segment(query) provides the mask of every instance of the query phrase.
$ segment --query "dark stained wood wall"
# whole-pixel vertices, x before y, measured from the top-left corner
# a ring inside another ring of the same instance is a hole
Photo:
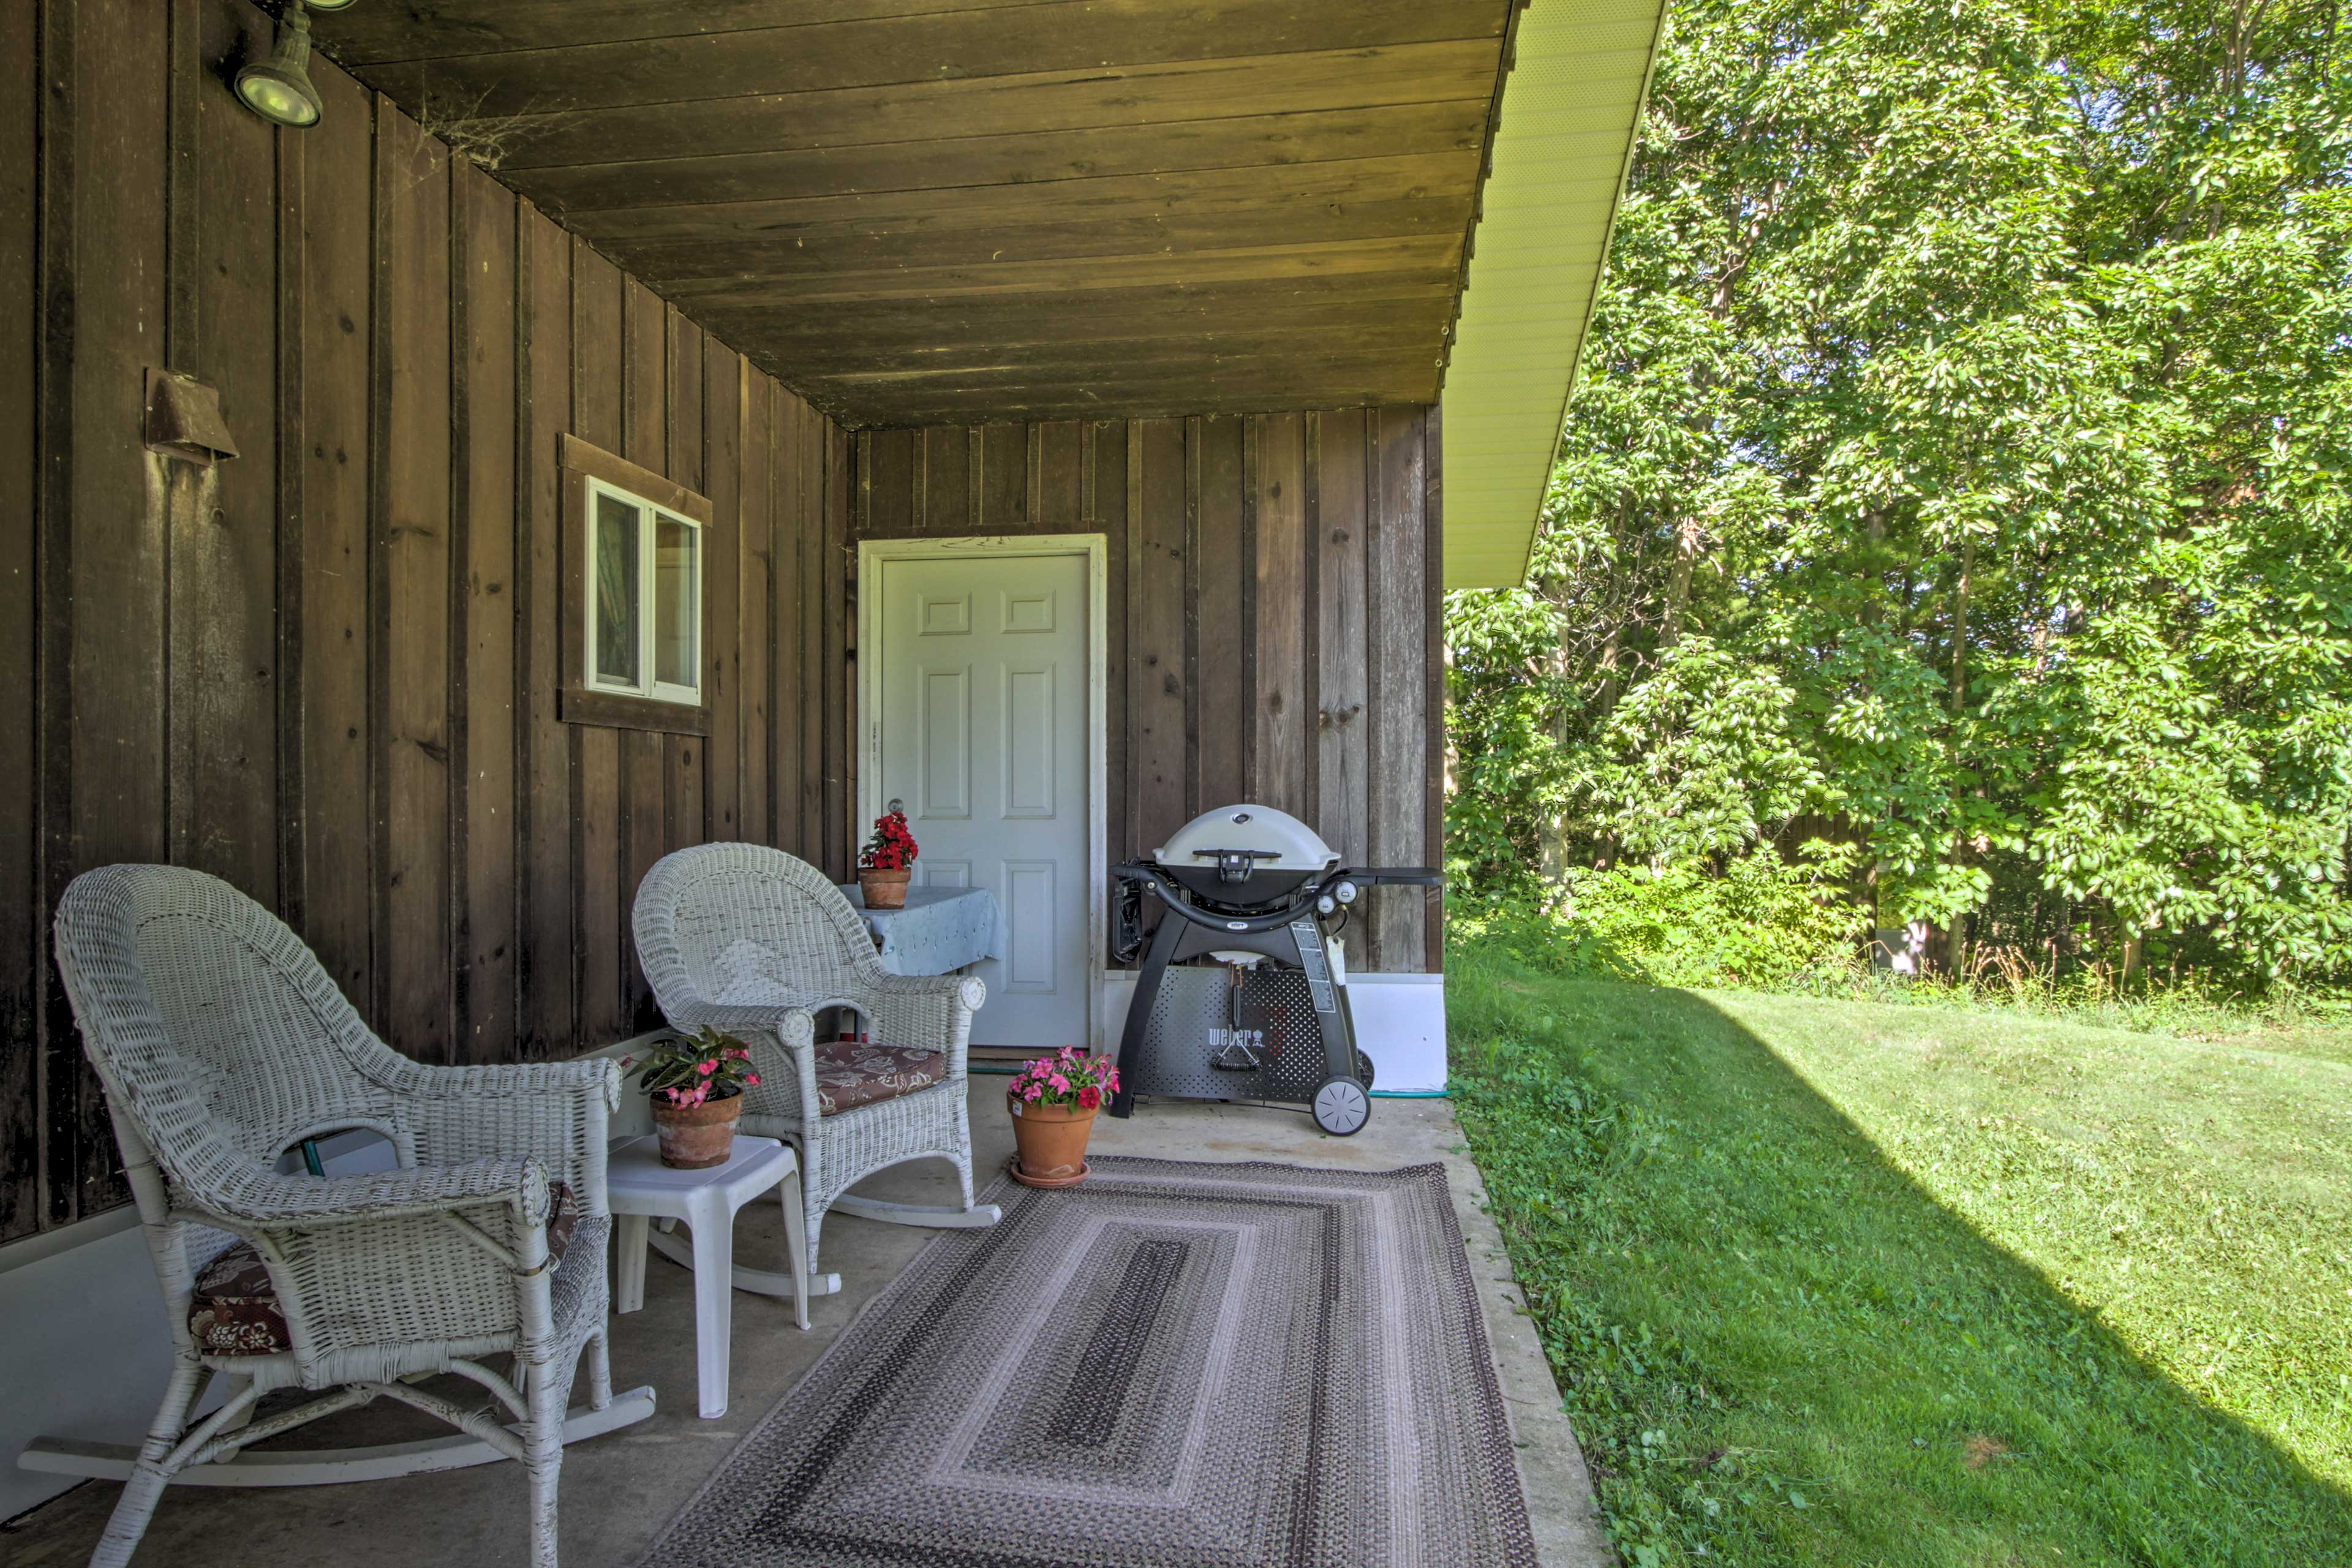
[[[121,1200],[111,1142],[47,953],[49,911],[75,873],[116,860],[176,861],[219,874],[285,916],[388,1039],[415,1057],[457,1063],[562,1055],[656,1022],[627,939],[628,903],[646,868],[676,846],[749,837],[846,869],[845,731],[821,722],[841,664],[848,471],[845,437],[806,404],[329,64],[315,64],[326,117],[305,133],[276,132],[234,103],[223,68],[268,44],[266,17],[239,0],[40,0],[0,14],[0,681],[32,695],[0,756],[0,1241],[68,1222]],[[569,431],[710,495],[709,670],[717,715],[709,738],[563,725],[556,720],[558,437]],[[142,373],[152,364],[191,372],[215,386],[242,455],[206,476],[142,451]]]
[[[1193,815],[1219,805],[1252,800],[1300,816],[1354,864],[1435,865],[1441,858],[1442,675],[1438,419],[1434,408],[1402,406],[1232,416],[940,426],[857,432],[855,441],[856,538],[1101,531],[1109,554],[1109,821],[1113,858],[1146,853]],[[1369,927],[1351,942],[1351,963],[1369,973],[1439,968],[1439,900],[1418,889],[1387,889],[1371,895]],[[845,676],[827,698],[844,714],[853,700]]]

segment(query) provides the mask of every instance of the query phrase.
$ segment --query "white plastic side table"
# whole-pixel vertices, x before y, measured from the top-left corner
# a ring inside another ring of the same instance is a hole
[[[776,1140],[738,1133],[726,1163],[699,1170],[675,1169],[661,1164],[656,1135],[615,1140],[607,1152],[607,1192],[610,1209],[617,1219],[614,1311],[628,1313],[643,1307],[646,1252],[650,1244],[691,1268],[695,1276],[699,1414],[705,1420],[719,1417],[728,1411],[733,1289],[793,1297],[796,1326],[808,1330],[805,1245],[798,1163],[793,1150]],[[786,1224],[788,1276],[734,1268],[732,1229],[735,1213],[753,1199],[779,1185]],[[647,1221],[656,1217],[686,1221],[691,1235],[690,1258],[671,1237],[651,1237]]]

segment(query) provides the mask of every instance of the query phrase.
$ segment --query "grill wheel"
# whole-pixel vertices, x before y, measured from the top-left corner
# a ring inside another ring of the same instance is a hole
[[[1368,1122],[1370,1107],[1364,1085],[1354,1078],[1341,1077],[1327,1080],[1318,1091],[1312,1103],[1312,1114],[1318,1127],[1332,1136],[1350,1136]]]

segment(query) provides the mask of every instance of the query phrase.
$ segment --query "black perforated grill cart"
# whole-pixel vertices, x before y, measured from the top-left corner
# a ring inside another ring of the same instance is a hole
[[[1194,818],[1150,856],[1115,867],[1114,952],[1123,962],[1144,959],[1119,1045],[1120,1089],[1109,1105],[1113,1116],[1129,1116],[1137,1094],[1277,1103],[1307,1108],[1327,1133],[1351,1135],[1368,1121],[1373,1066],[1357,1046],[1340,946],[1334,945],[1363,889],[1379,884],[1437,885],[1440,873],[1429,868],[1339,868],[1338,854],[1298,819],[1273,808],[1239,804]],[[1156,927],[1146,931],[1146,910],[1156,902],[1161,911]]]

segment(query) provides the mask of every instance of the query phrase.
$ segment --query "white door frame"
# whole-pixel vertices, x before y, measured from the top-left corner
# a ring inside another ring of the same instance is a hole
[[[966,557],[1082,556],[1087,563],[1088,615],[1087,744],[1088,879],[1086,1037],[1097,1051],[1102,1047],[1103,987],[1109,903],[1107,829],[1108,633],[1107,617],[1108,542],[1106,534],[1097,532],[1001,536],[933,537],[865,540],[858,545],[858,722],[865,738],[858,785],[860,821],[870,822],[881,815],[887,797],[880,793],[881,703],[880,563],[890,561]]]

